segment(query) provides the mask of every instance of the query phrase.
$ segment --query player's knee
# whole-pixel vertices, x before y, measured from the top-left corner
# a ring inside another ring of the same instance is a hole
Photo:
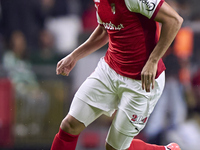
[[[68,133],[75,135],[81,134],[79,133],[85,128],[84,124],[79,121],[70,115],[68,115],[62,120],[61,125],[61,129]]]
[[[106,142],[105,144],[106,150],[117,150],[114,148]]]

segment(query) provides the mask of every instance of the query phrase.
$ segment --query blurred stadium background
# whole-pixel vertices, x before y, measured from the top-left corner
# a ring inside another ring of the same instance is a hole
[[[56,76],[55,71],[56,65],[58,61],[69,53],[81,43],[85,41],[97,25],[94,6],[92,0],[0,0],[0,150],[49,150],[54,136],[58,131],[60,123],[68,111],[73,95],[77,89],[84,80],[94,69],[100,57],[104,55],[106,51],[105,47],[85,58],[79,61],[77,65],[71,73],[69,77]],[[179,143],[183,150],[199,150],[200,144],[200,13],[199,8],[200,4],[200,0],[166,0],[184,19],[184,23],[175,40],[163,58],[167,67],[166,74],[166,87],[162,96],[145,129],[136,137],[153,144],[166,144],[172,141]],[[78,142],[77,150],[100,150],[104,149],[104,143],[107,132],[112,119],[102,116],[85,130],[81,135]]]

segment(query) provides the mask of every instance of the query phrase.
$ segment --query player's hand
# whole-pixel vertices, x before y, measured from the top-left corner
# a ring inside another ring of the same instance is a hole
[[[150,92],[150,88],[152,84],[152,89],[154,88],[155,82],[155,78],[157,70],[157,63],[155,63],[147,61],[147,62],[143,68],[141,73],[142,87],[143,90],[146,90],[146,92]]]
[[[68,76],[70,72],[74,67],[75,66],[77,61],[70,55],[67,56],[62,59],[57,63],[56,74],[58,75],[60,74],[64,76]]]

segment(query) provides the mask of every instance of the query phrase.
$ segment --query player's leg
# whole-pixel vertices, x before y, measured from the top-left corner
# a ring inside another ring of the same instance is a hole
[[[119,96],[121,99],[117,113],[113,121],[106,140],[107,145],[106,143],[107,150],[120,149],[124,150],[129,148],[131,150],[165,150],[165,147],[163,146],[154,145],[148,144],[140,140],[137,140],[133,139],[145,126],[148,118],[151,113],[153,110],[163,90],[164,86],[164,72],[157,80],[156,78],[155,87],[148,93],[141,89],[141,81],[134,80],[127,78],[121,78],[124,80],[120,80],[121,84],[120,84],[118,89],[119,93]]]
[[[138,139],[134,139],[134,135],[135,137],[145,125],[140,126],[134,126],[131,121],[127,116],[126,113],[119,109],[115,117],[109,130],[108,137],[107,135],[106,142],[106,150],[181,150],[179,146],[175,143],[172,143],[166,146],[151,144],[146,143],[143,141]]]
[[[181,150],[179,146],[175,143],[172,143],[167,146],[160,146],[146,143],[141,140],[137,139],[134,139],[132,142],[131,146],[127,149],[125,150]],[[107,143],[106,144],[106,150],[117,150]]]
[[[113,81],[115,72],[109,68],[109,67],[102,58],[97,67],[93,73],[86,80],[81,86],[77,92],[76,91],[75,97],[71,105],[69,113],[66,118],[62,121],[60,130],[56,137],[55,138],[52,146],[52,150],[74,150],[76,146],[76,142],[78,138],[78,134],[88,125],[102,114],[104,113],[105,114],[111,116],[115,109],[117,108],[118,104],[118,96],[116,95],[116,91],[115,82]],[[60,145],[60,147],[56,149],[55,145],[59,146]],[[73,148],[69,147],[69,148],[66,146],[70,146],[73,145]],[[56,144],[57,143],[61,142],[60,143],[62,144]],[[60,142],[55,142],[58,141]]]
[[[149,117],[153,110],[157,102],[161,95],[164,88],[165,78],[164,71],[155,81],[155,85],[154,89],[151,89],[151,92],[147,93],[143,90],[141,88],[141,82],[137,81],[129,81],[127,80],[125,88],[122,93],[121,95],[122,99],[120,104],[119,105],[119,111],[116,116],[116,118],[113,123],[113,124],[118,131],[128,136],[136,136],[145,126]],[[180,150],[180,148],[177,144],[173,143],[168,145],[169,146],[162,146],[151,144],[146,143],[141,140],[137,139],[133,139],[128,150]],[[120,122],[121,118],[126,118],[126,119]],[[128,94],[126,88],[130,91],[132,90],[132,92],[128,92]]]
[[[140,131],[142,129],[138,129],[138,126],[136,127],[133,125],[127,116],[126,113],[119,109],[111,126],[109,130],[108,137],[107,135],[106,142],[106,150],[166,150],[164,146],[160,146],[156,145],[148,144],[142,141],[137,139],[133,139],[135,135],[137,135]],[[125,131],[126,130],[128,131]]]
[[[53,142],[51,150],[75,150],[78,138],[80,133],[92,122],[101,115],[103,114],[103,110],[101,110],[92,106],[91,106],[79,99],[75,97],[71,105],[70,110],[68,114],[63,120],[61,123],[59,132],[56,135]]]
[[[67,149],[71,150],[75,150],[78,138],[80,133],[85,127],[85,125],[76,119],[72,116],[68,114],[64,120],[62,122],[59,131],[56,135],[52,144],[51,150],[63,150]]]
[[[62,130],[68,133],[73,135],[77,135],[81,133],[85,128],[85,127],[84,123],[81,122],[69,114],[67,114],[67,115],[62,121],[60,127]]]
[[[106,139],[106,145],[105,143],[106,150],[126,150],[128,149],[131,142],[133,138],[134,137],[125,135],[117,130],[113,125],[114,124],[112,124],[109,130],[108,135]]]
[[[127,150],[181,150],[178,144],[174,143],[170,143],[169,145],[165,146],[160,146],[152,144],[150,144],[146,143],[141,140],[137,139],[133,139],[133,140],[129,149]]]
[[[134,136],[135,135],[139,132],[132,124],[126,115],[123,111],[119,109],[116,114],[111,126],[108,133],[106,140],[106,150],[124,150],[128,149],[131,143]],[[127,132],[124,131],[127,130]]]

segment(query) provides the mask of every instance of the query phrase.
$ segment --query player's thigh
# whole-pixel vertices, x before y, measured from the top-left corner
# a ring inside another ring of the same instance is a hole
[[[112,70],[104,60],[105,59],[101,59],[97,67],[93,73],[88,77],[80,87],[77,92],[76,91],[75,97],[77,97],[83,101],[84,101],[92,106],[96,107],[105,111],[109,111],[112,109],[117,109],[117,108],[119,101],[117,86],[118,82],[117,81],[118,76],[114,70]]]
[[[109,130],[106,140],[107,143],[115,149],[119,150],[123,150],[128,149],[130,145],[132,140],[139,132],[139,130],[132,124],[127,116],[123,111],[119,109],[117,112],[115,117]]]
[[[164,71],[155,81],[155,85],[153,90],[152,88],[150,92],[146,92],[146,91],[142,89],[142,85],[141,81],[129,79],[128,78],[125,82],[120,88],[122,92],[120,94],[120,102],[118,106],[119,110],[118,116],[122,115],[120,114],[125,114],[128,121],[139,131],[141,131],[145,126],[148,119],[156,105],[163,91],[165,79],[164,76]],[[124,134],[129,134],[130,132],[129,128],[125,127],[127,126],[120,125],[120,120],[121,118],[116,116],[115,127],[116,127],[121,130]]]
[[[80,132],[86,128],[84,127],[86,127],[96,119],[104,113],[104,111],[98,108],[92,106],[76,97],[75,96],[71,104],[70,109],[67,115],[63,120],[61,124],[61,128],[65,131],[69,133],[77,135],[77,134],[82,133]]]
[[[130,79],[124,80],[126,84],[122,84],[119,91],[123,91],[119,94],[121,99],[120,103],[117,108],[119,108],[113,121],[109,133],[107,137],[107,143],[113,147],[117,149],[126,149],[130,145],[133,138],[134,137],[144,128],[147,122],[148,118],[153,110],[163,90],[164,86],[164,74],[163,72],[157,80],[156,78],[155,86],[156,87],[150,91],[152,92],[145,92],[141,87],[141,81],[132,80]]]
[[[127,105],[125,105],[128,101],[130,102],[129,99],[126,99],[126,103],[124,99],[121,101],[124,101],[125,104],[124,105],[120,105],[120,106],[113,121],[109,131],[109,133],[107,137],[107,143],[113,147],[113,148],[123,150],[128,149],[130,145],[133,138],[140,133],[140,132],[145,126],[148,118],[150,114],[149,113],[149,100],[145,97],[141,95],[136,97],[138,98],[138,101],[133,102],[134,104],[135,105],[131,105],[130,103],[127,103]]]
[[[86,128],[89,124],[90,124],[100,116],[103,114],[104,114],[104,110],[102,110],[93,106],[92,106],[76,97],[73,100],[68,114],[72,116],[80,122],[84,124]]]
[[[70,107],[69,114],[84,124],[86,127],[96,119],[103,114],[108,115],[106,116],[111,116],[118,104],[118,100],[116,94],[110,90],[106,84],[107,82],[102,79],[103,80],[100,80],[92,76],[93,77],[90,76],[81,86],[76,93],[74,97]]]
[[[136,117],[130,118],[123,110],[119,109],[118,110],[110,128],[106,140],[107,143],[111,146],[117,150],[124,150],[128,149],[134,137],[139,134],[141,130],[145,127],[146,123],[146,119],[141,118],[143,117],[138,118]]]

